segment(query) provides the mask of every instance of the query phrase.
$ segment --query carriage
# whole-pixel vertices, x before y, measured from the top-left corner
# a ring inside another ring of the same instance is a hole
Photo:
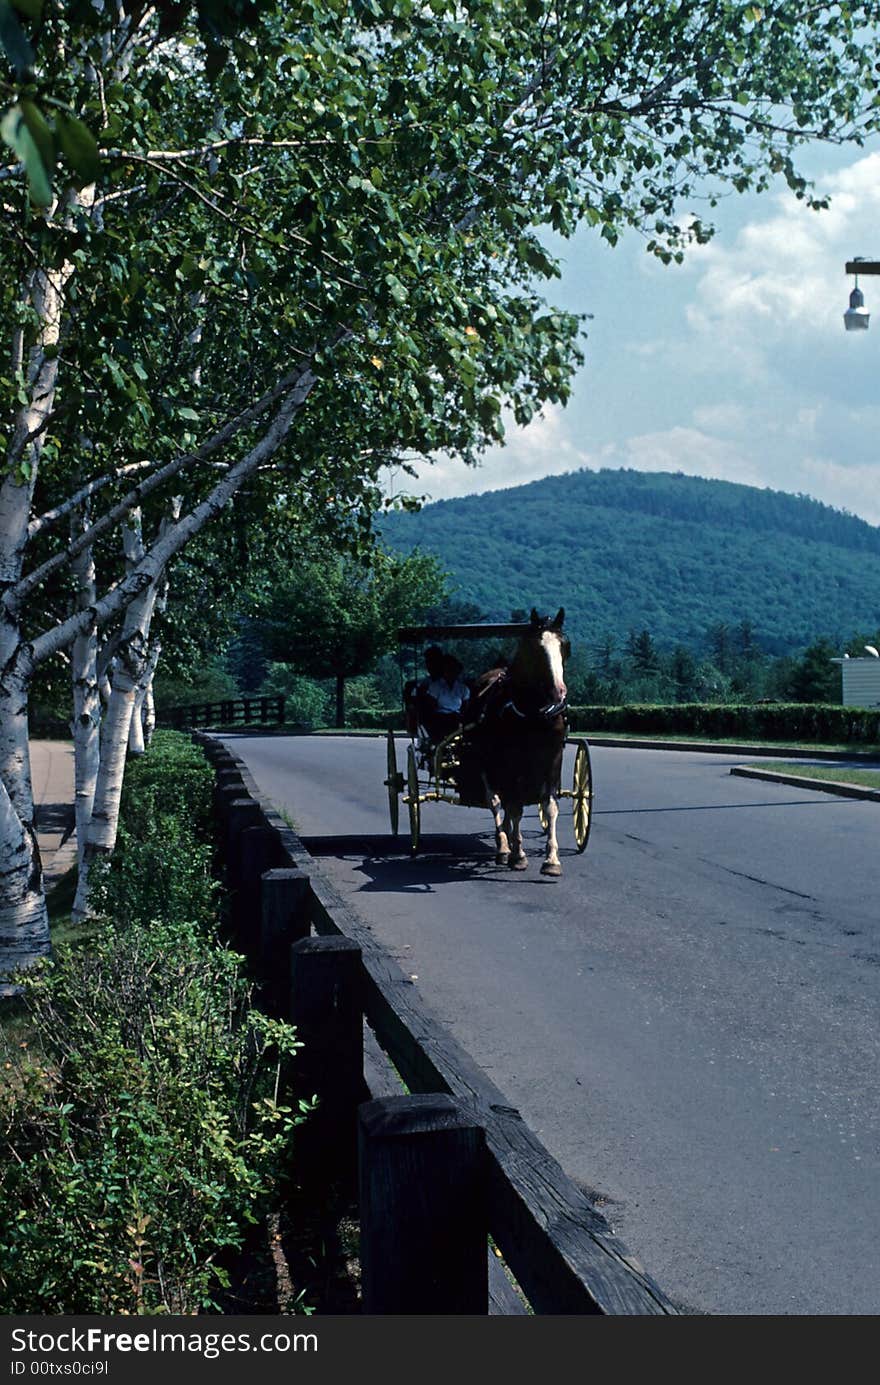
[[[401,800],[408,811],[412,853],[420,846],[422,804],[436,802],[492,809],[496,823],[496,844],[507,821],[506,807],[492,791],[491,750],[485,729],[491,698],[507,697],[504,708],[513,707],[512,723],[503,740],[503,755],[514,762],[524,757],[530,724],[526,713],[518,709],[504,689],[509,687],[508,661],[471,684],[474,695],[462,722],[440,737],[428,727],[419,702],[419,668],[421,652],[428,641],[441,641],[454,647],[461,642],[489,642],[497,647],[515,647],[518,655],[533,639],[550,637],[543,633],[561,628],[563,612],[557,617],[558,628],[533,612],[531,621],[502,624],[429,625],[399,629],[400,648],[411,652],[413,676],[404,685],[405,735],[387,732],[387,791],[392,834],[398,834]],[[519,819],[524,803],[537,804],[540,820],[557,862],[555,829],[558,800],[571,802],[574,841],[578,853],[584,852],[590,836],[593,792],[589,745],[584,737],[568,737],[564,698],[535,712],[542,726],[535,725],[528,744],[552,734],[554,755],[548,794],[542,789],[520,791],[515,830],[520,844]],[[575,749],[569,789],[561,786],[562,752],[566,746]],[[398,765],[399,742],[406,741],[403,769]],[[520,846],[521,858],[507,862],[519,869],[526,863]],[[560,868],[545,864],[541,869],[548,874],[560,874]],[[499,846],[496,858],[500,864],[508,859]],[[479,698],[489,690],[483,706]],[[496,715],[495,724],[504,732]]]

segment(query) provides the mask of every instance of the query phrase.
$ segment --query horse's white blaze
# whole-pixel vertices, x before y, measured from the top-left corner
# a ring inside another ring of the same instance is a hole
[[[558,635],[552,631],[545,631],[541,637],[541,644],[546,653],[554,685],[556,701],[563,701],[566,695],[566,686],[564,681],[561,645]]]

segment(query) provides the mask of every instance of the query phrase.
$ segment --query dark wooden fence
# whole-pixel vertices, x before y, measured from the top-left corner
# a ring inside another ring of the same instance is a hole
[[[304,1126],[297,1154],[335,1177],[350,1179],[359,1192],[363,1307],[367,1313],[675,1315],[675,1307],[507,1101],[416,994],[414,986],[327,882],[295,833],[261,797],[245,765],[214,738],[194,733],[215,765],[218,824],[230,891],[230,914],[235,944],[248,956],[260,982],[264,1008],[295,1023],[303,1042],[299,1078],[319,1099],[318,1111]]]
[[[285,716],[285,697],[272,695],[201,702],[159,711],[157,715],[157,725],[173,729],[184,729],[269,723],[283,723]]]

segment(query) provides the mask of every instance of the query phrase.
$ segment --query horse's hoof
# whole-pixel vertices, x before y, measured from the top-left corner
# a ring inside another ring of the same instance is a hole
[[[506,853],[498,852],[495,857],[495,864],[501,866],[507,865],[509,861],[509,852]]]
[[[526,870],[528,863],[527,857],[524,855],[522,856],[512,858],[509,862],[509,868],[513,870]]]
[[[545,862],[541,865],[541,874],[548,876],[557,877],[561,876],[562,872],[562,868],[559,863]]]

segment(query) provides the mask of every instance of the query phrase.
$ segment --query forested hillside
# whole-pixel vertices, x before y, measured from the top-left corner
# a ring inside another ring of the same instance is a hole
[[[608,633],[622,639],[632,630],[647,630],[659,646],[699,646],[712,626],[750,624],[755,641],[767,652],[782,654],[802,649],[820,635],[841,642],[858,629],[875,629],[880,621],[880,528],[806,497],[677,474],[585,470],[506,490],[430,504],[420,512],[393,514],[381,523],[386,542],[405,552],[417,546],[437,556],[456,584],[459,597],[478,606],[487,619],[508,618],[512,607],[567,608],[567,627],[579,641],[594,643]]]

